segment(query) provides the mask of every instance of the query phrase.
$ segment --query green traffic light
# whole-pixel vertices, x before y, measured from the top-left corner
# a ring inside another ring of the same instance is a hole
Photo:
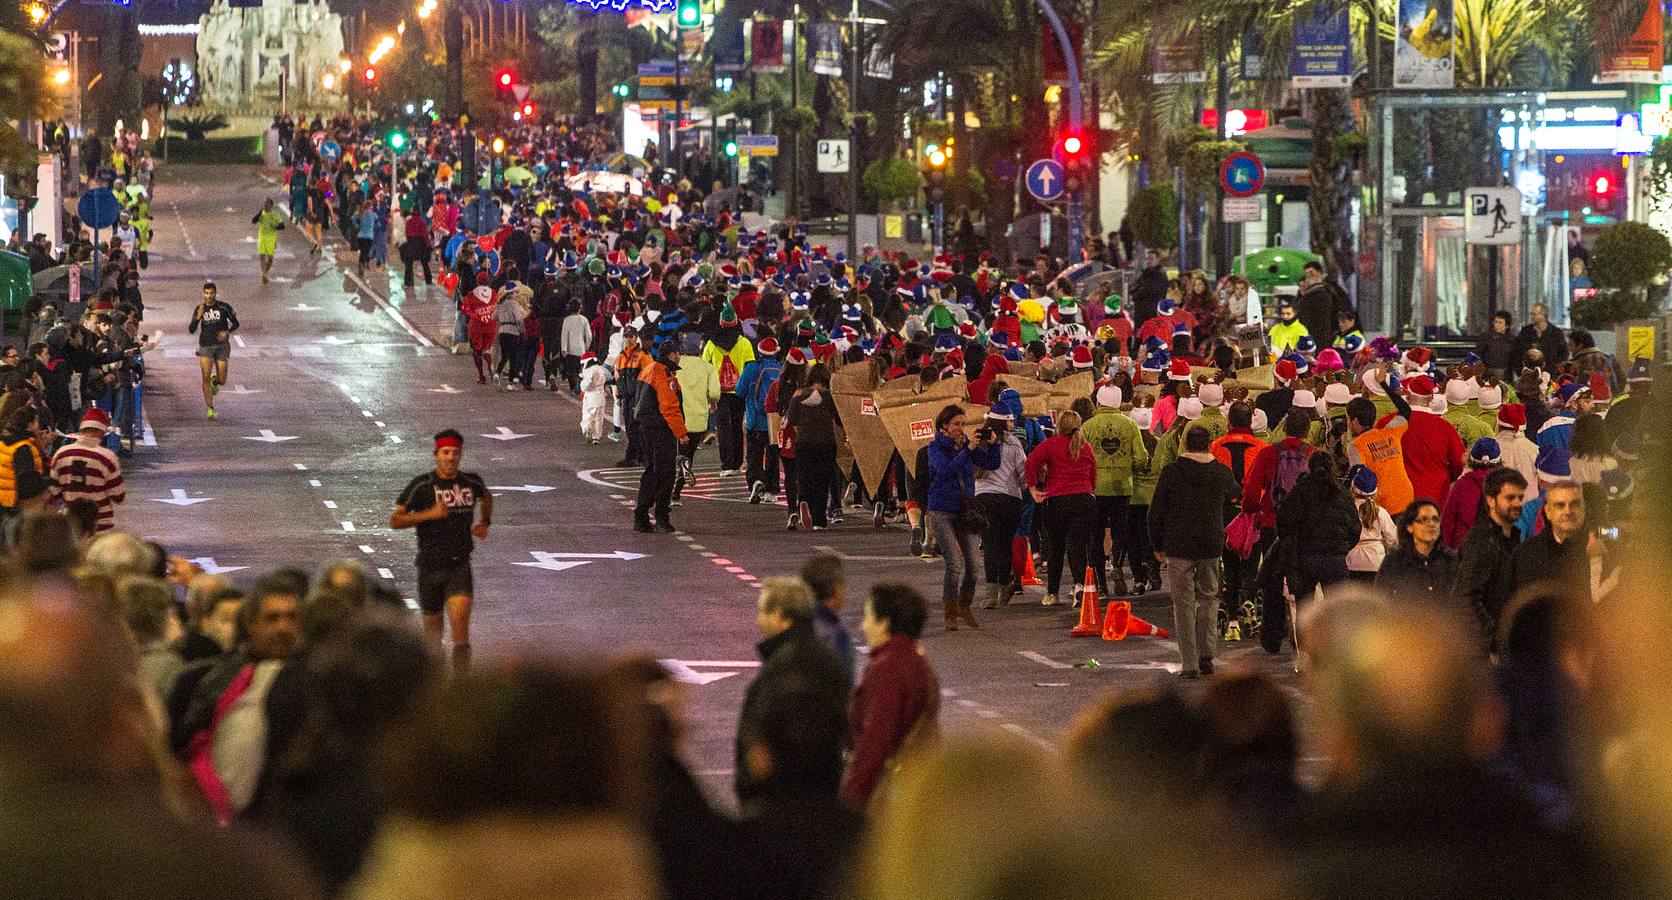
[[[701,19],[700,0],[679,0],[677,10],[677,23],[683,27],[690,27],[700,25]]]
[[[734,140],[728,140],[724,146],[724,152],[727,157],[737,157],[739,150],[738,143]]]
[[[403,132],[394,132],[389,135],[388,142],[390,148],[396,151],[402,150],[406,144],[407,139]]]

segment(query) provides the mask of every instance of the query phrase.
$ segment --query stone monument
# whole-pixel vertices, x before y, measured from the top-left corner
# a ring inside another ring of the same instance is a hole
[[[324,89],[324,74],[337,71],[344,47],[340,15],[331,12],[325,0],[263,0],[259,7],[232,7],[227,0],[215,0],[201,20],[196,45],[200,91],[206,104],[235,109],[279,107],[282,97],[290,108],[332,104],[340,96]]]

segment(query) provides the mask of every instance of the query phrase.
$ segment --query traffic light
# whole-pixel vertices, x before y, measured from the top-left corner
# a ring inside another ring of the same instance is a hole
[[[513,88],[517,81],[516,75],[511,69],[502,69],[497,72],[495,78],[495,90],[497,98],[503,103],[515,103],[515,96]]]
[[[729,158],[737,158],[739,151],[739,146],[734,137],[728,137],[723,148],[725,156]]]
[[[515,76],[513,72],[509,70],[501,70],[497,75],[497,84],[500,89],[510,89],[515,80]]]
[[[373,66],[369,66],[364,69],[363,75],[364,79],[368,85],[373,85],[377,80],[379,74],[377,69]]]
[[[398,153],[405,149],[407,142],[407,136],[402,132],[397,130],[390,133],[387,138],[387,142],[390,149]]]
[[[524,102],[520,108],[521,113],[525,119],[534,117],[535,112],[535,105],[531,102]]]
[[[1059,136],[1054,149],[1055,155],[1062,164],[1065,172],[1066,187],[1071,190],[1080,190],[1093,173],[1095,154],[1092,149],[1090,138],[1082,131],[1075,129],[1065,129]]]
[[[676,22],[679,27],[696,27],[701,25],[702,19],[700,0],[677,0]]]
[[[613,85],[611,89],[612,94],[619,98],[626,99],[630,94],[630,89],[628,84],[624,82],[618,82]]]
[[[507,145],[503,137],[496,136],[492,139],[491,148],[494,154],[503,154]]]
[[[946,169],[948,161],[947,151],[934,144],[925,146],[925,176],[926,190],[929,200],[934,203],[944,202],[946,191]]]

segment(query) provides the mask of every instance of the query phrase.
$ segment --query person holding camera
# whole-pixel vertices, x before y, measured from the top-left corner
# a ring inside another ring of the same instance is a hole
[[[928,447],[927,462],[928,485],[926,511],[927,525],[941,547],[945,566],[943,582],[944,626],[946,631],[956,631],[960,619],[971,628],[980,628],[971,611],[976,581],[976,536],[981,531],[980,514],[974,503],[974,471],[969,437],[965,431],[966,418],[963,406],[949,403],[935,418],[935,435]],[[998,440],[992,428],[983,426],[978,432],[978,447],[992,447]]]

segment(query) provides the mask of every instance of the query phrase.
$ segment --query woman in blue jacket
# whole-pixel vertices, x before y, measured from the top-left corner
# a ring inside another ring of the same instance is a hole
[[[943,582],[944,626],[947,631],[957,631],[959,618],[972,628],[979,628],[971,610],[976,584],[976,538],[978,531],[966,519],[966,505],[973,503],[974,477],[970,443],[965,431],[965,412],[959,404],[948,404],[935,418],[936,434],[927,449],[928,482],[926,513],[928,527],[941,547],[945,568]]]

